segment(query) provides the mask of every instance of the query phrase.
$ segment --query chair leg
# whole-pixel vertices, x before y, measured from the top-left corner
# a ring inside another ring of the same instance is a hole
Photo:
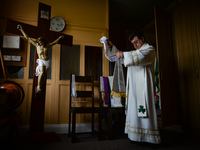
[[[69,114],[69,118],[68,131],[68,137],[72,136],[71,135],[71,111]]]
[[[112,138],[112,113],[110,109],[108,112],[108,137],[110,141]]]
[[[75,141],[75,132],[76,128],[75,130],[76,126],[76,113],[74,112],[71,114],[73,115],[72,118],[72,129],[71,142],[74,143]]]
[[[101,110],[98,114],[98,123],[99,121],[98,126],[98,140],[102,140],[102,114]]]
[[[94,113],[92,113],[92,135],[94,135]]]

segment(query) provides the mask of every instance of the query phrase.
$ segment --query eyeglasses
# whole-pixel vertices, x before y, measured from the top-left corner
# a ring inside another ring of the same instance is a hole
[[[138,40],[132,42],[131,40],[131,43],[135,45],[136,44],[140,41]]]

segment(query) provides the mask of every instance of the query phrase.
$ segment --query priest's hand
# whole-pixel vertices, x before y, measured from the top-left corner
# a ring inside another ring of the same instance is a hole
[[[108,47],[112,47],[113,45],[111,41],[109,40],[107,40],[108,43]]]
[[[63,35],[59,37],[61,41],[63,38],[64,40],[64,36]]]
[[[19,25],[17,25],[17,29],[20,30],[22,29],[22,27],[19,23]]]
[[[123,52],[120,51],[116,53],[117,58],[120,59],[118,58],[123,58]]]

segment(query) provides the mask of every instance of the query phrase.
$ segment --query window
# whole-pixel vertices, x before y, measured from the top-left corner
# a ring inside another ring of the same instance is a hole
[[[98,80],[99,76],[102,76],[102,49],[103,48],[99,47],[86,46],[85,49],[85,74],[86,76],[93,75],[94,79],[94,80]]]
[[[60,64],[60,80],[69,80],[70,78],[70,73],[77,74],[75,75],[80,75],[80,45],[73,45],[72,47],[63,45],[61,45],[61,49]]]

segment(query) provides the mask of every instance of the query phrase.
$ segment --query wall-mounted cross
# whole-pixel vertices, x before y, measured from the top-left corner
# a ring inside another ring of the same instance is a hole
[[[6,32],[19,35],[23,35],[22,34],[16,27],[20,24],[23,28],[27,35],[28,35],[32,38],[44,37],[46,41],[51,42],[52,42],[56,39],[61,36],[65,36],[63,37],[65,38],[57,43],[65,45],[72,46],[72,41],[73,37],[72,36],[56,32],[50,30],[50,22],[51,6],[41,3],[39,3],[38,22],[38,27],[19,22],[13,20],[7,19],[6,24]],[[36,63],[35,63],[38,58],[37,52],[35,50],[35,55],[33,77],[33,81],[32,100],[31,109],[30,122],[30,126],[29,131],[32,132],[42,132],[44,129],[44,114],[45,104],[46,84],[46,78],[45,76],[45,81],[42,85],[41,88],[43,92],[42,92],[40,96],[35,96],[37,95],[35,89],[37,85],[37,78],[35,75]]]

